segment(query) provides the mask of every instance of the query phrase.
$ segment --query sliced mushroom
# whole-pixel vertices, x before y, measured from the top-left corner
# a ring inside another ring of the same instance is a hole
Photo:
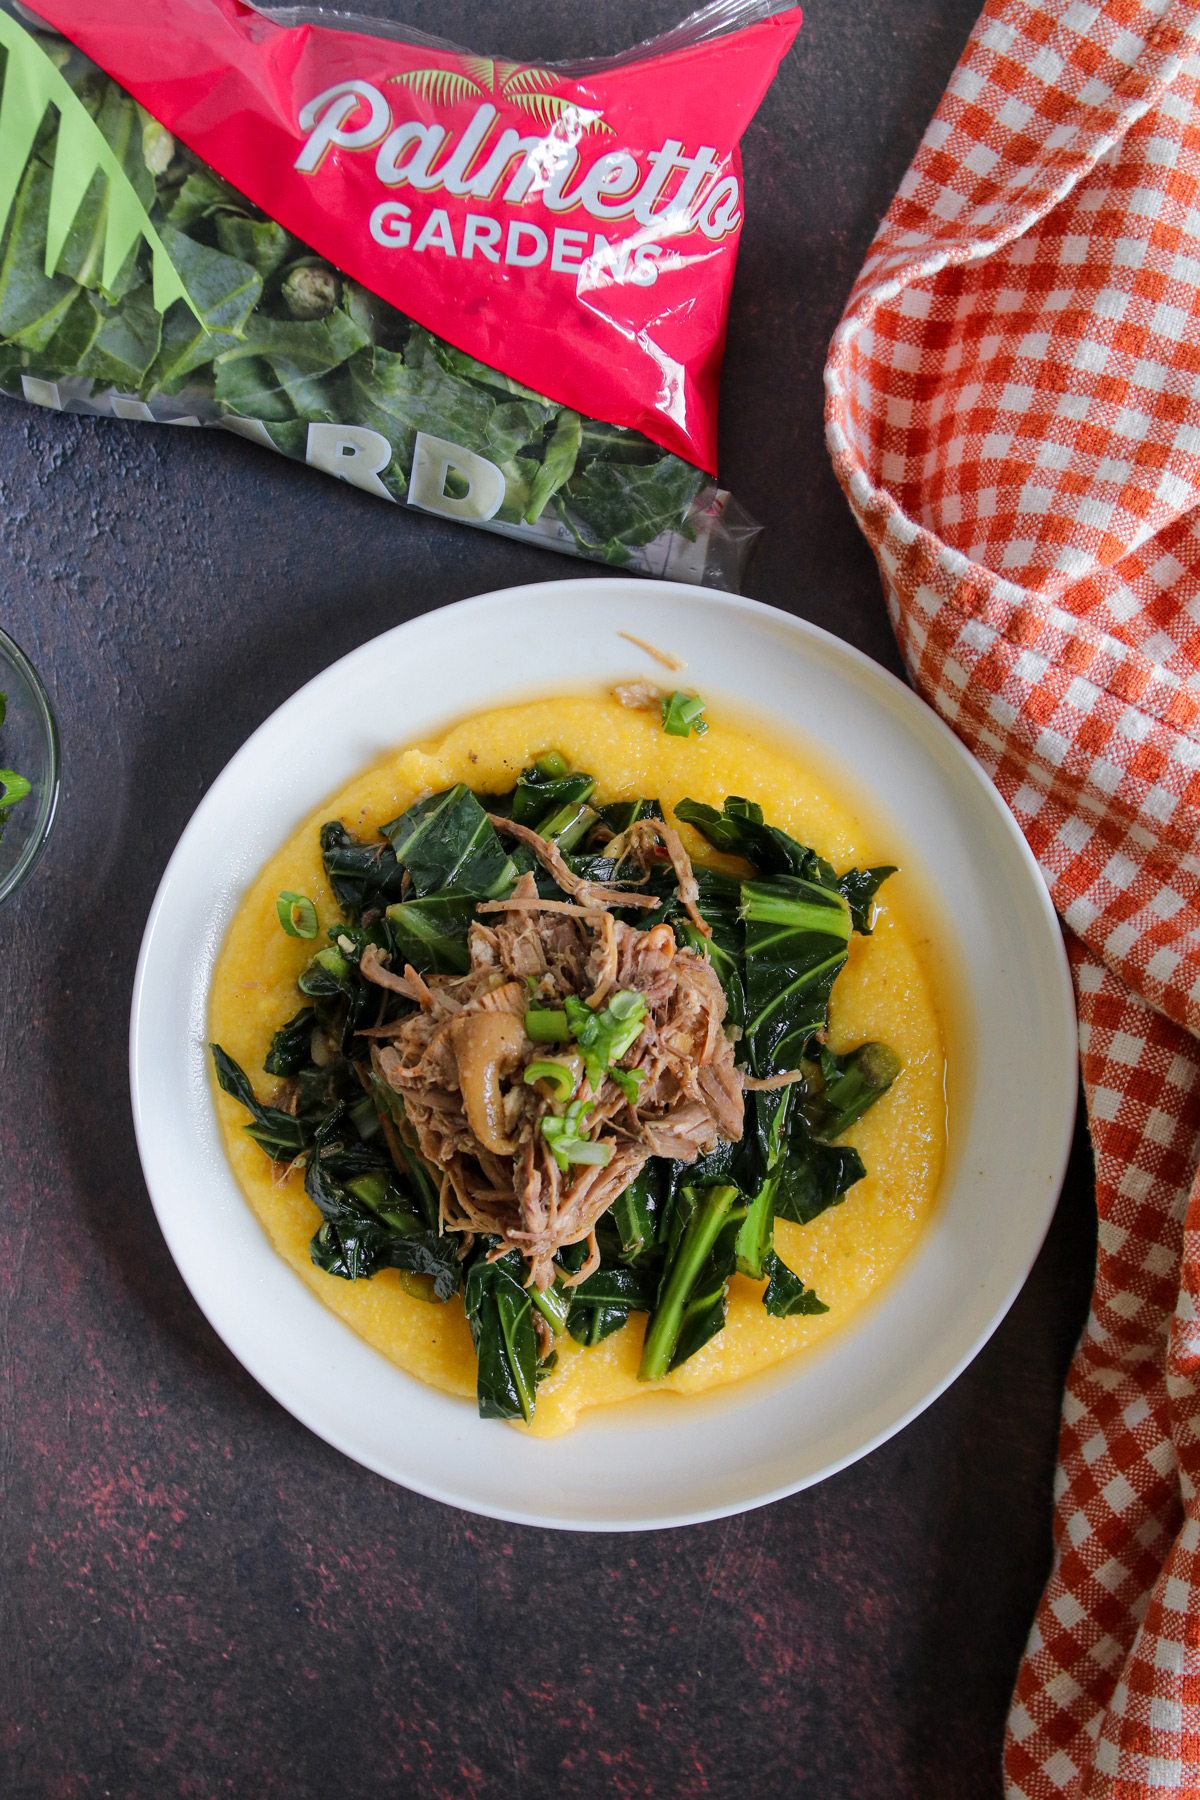
[[[447,1029],[456,1062],[463,1103],[472,1132],[485,1149],[497,1155],[513,1155],[516,1145],[504,1134],[504,1110],[499,1078],[514,1071],[520,1062],[524,1038],[523,1020],[507,1012],[479,1012],[457,1017]]]

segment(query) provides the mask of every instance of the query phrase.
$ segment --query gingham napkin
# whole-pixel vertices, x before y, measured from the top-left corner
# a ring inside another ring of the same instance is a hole
[[[1078,996],[1083,1073],[1096,1160],[1100,1252],[1091,1314],[1067,1381],[1056,1490],[1055,1561],[1017,1680],[1004,1756],[1008,1796],[1119,1800],[1200,1790],[1200,869],[1200,0],[990,0],[875,242],[830,350],[827,431],[838,475],[877,555],[893,623],[914,681],[983,763],[1026,833],[1066,927]]]

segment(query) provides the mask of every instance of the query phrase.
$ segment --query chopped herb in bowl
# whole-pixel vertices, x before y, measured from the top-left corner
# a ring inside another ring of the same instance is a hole
[[[2,835],[11,808],[27,798],[31,791],[31,783],[27,778],[11,770],[0,767],[0,835]],[[7,696],[0,691],[0,727],[4,722],[7,711]]]

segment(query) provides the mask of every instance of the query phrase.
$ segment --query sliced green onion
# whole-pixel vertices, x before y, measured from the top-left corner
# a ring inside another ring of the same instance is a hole
[[[304,939],[312,939],[317,935],[318,921],[315,905],[308,897],[284,890],[279,893],[276,905],[280,925],[288,936]]]
[[[541,1129],[543,1137],[560,1168],[565,1172],[569,1166],[566,1151],[567,1143],[575,1140],[571,1137],[572,1128],[564,1121],[547,1114],[541,1121]]]
[[[542,1121],[543,1135],[559,1167],[565,1172],[571,1164],[608,1165],[614,1149],[611,1143],[594,1142],[571,1135],[565,1122],[548,1115]]]
[[[28,779],[10,770],[0,769],[0,810],[5,810],[26,798],[31,791],[31,784]]]
[[[609,1055],[614,1060],[625,1054],[641,1035],[646,1015],[644,1010],[622,1022],[619,1030],[614,1033],[610,1042]]]
[[[601,1143],[589,1141],[581,1135],[586,1114],[592,1109],[589,1102],[573,1101],[561,1119],[547,1114],[541,1121],[542,1134],[560,1168],[565,1172],[571,1164],[587,1164],[604,1166],[611,1160],[613,1149],[612,1143]]]
[[[612,1160],[613,1144],[606,1142],[595,1142],[588,1140],[569,1140],[565,1147],[566,1161],[571,1164],[583,1164],[605,1166]]]
[[[598,1092],[604,1076],[615,1062],[629,1050],[641,1033],[647,1013],[644,998],[634,990],[621,990],[614,994],[603,1011],[595,1013],[575,996],[566,996],[564,1008],[572,1033],[584,1055],[586,1072],[594,1092]]]
[[[662,725],[665,733],[686,738],[693,729],[697,735],[704,735],[709,727],[704,717],[705,703],[700,696],[676,691],[662,698]]]
[[[524,1082],[531,1086],[540,1080],[545,1082],[553,1089],[553,1098],[560,1102],[570,1101],[577,1081],[573,1072],[565,1063],[547,1059],[540,1059],[529,1063],[524,1074]]]
[[[560,779],[569,773],[569,764],[559,751],[547,751],[535,759],[535,766],[540,774],[549,779]]]
[[[535,1042],[554,1042],[568,1039],[572,1035],[566,1012],[558,1009],[536,1008],[530,1007],[524,1015],[524,1028],[526,1036]]]
[[[639,1095],[640,1084],[646,1072],[640,1068],[628,1071],[613,1067],[606,1072],[620,1089],[631,1106],[636,1106]]]

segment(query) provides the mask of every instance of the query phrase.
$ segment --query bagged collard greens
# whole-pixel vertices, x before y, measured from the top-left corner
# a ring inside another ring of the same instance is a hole
[[[754,528],[715,481],[717,383],[742,212],[739,140],[799,26],[800,10],[769,0],[719,0],[655,42],[612,59],[539,68],[467,53],[411,30],[315,9],[262,10],[237,0],[39,0],[38,11],[0,0],[0,225],[0,389],[61,410],[230,429],[387,499],[641,572],[734,588]]]

